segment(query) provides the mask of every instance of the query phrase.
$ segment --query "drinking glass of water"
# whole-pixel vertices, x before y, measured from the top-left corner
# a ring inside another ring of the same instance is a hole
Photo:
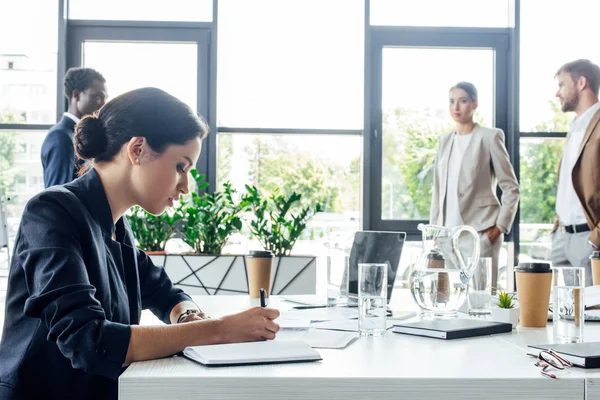
[[[475,269],[472,277],[469,283],[468,294],[469,315],[487,315],[491,314],[492,276],[492,259],[489,257],[480,257]]]
[[[552,267],[553,278],[552,282],[553,298],[552,304],[553,316],[553,329],[554,343],[572,343],[583,342],[584,324],[584,305],[585,269],[581,267]]]
[[[381,336],[385,334],[386,330],[387,290],[387,283],[388,265],[384,263],[383,264],[371,263],[358,263],[358,270],[359,277],[358,288],[359,314],[359,329],[360,335],[367,336]]]

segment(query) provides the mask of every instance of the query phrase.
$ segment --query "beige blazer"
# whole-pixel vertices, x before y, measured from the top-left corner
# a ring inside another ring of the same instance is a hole
[[[518,207],[519,195],[519,186],[506,149],[504,134],[500,129],[478,126],[473,133],[464,155],[460,168],[458,191],[459,206],[463,222],[473,227],[478,231],[482,231],[497,225],[503,233],[509,233]],[[455,131],[443,135],[440,139],[434,165],[433,192],[430,213],[430,224],[443,225],[445,218],[445,206],[447,186],[447,178],[448,166]],[[498,184],[502,190],[501,202],[496,195],[496,189]]]

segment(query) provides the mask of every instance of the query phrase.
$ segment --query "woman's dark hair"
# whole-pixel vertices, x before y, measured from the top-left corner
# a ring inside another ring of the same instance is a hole
[[[209,128],[203,117],[197,115],[191,108],[175,97],[159,89],[149,87],[129,91],[111,100],[93,115],[84,117],[75,127],[74,144],[76,153],[79,158],[96,162],[103,162],[112,160],[126,142],[133,137],[144,137],[152,150],[160,154],[171,144],[181,145],[196,137],[202,139],[208,134]],[[82,174],[88,168],[83,168]]]
[[[450,88],[449,92],[450,92],[455,89],[461,89],[465,91],[473,102],[477,100],[478,99],[478,95],[476,87],[471,83],[463,81],[456,84],[452,87]]]

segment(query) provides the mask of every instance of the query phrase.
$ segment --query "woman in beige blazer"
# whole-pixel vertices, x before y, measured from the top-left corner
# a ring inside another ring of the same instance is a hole
[[[434,168],[433,191],[429,223],[442,226],[470,225],[480,233],[481,257],[492,257],[492,284],[495,288],[497,284],[498,263],[499,253],[505,234],[509,233],[517,210],[519,197],[519,186],[505,146],[504,132],[500,129],[483,127],[473,121],[473,115],[478,105],[477,90],[473,84],[461,81],[449,90],[449,111],[457,127],[451,132],[442,135],[439,141]],[[495,194],[498,184],[502,190],[500,202]]]

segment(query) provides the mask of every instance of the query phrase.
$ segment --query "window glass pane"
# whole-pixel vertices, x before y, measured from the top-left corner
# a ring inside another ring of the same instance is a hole
[[[120,42],[107,42],[85,41],[83,49],[83,65],[98,70],[105,77],[109,98],[113,98],[127,91],[137,88],[151,86],[160,88],[179,98],[195,110],[197,102],[197,45],[192,43]],[[119,62],[115,63],[116,58]]]
[[[564,139],[521,138],[520,143],[520,181],[521,187],[520,210],[520,253],[519,260],[524,261],[535,259],[550,260],[551,252],[551,237],[550,233],[553,225],[555,214],[555,206],[558,177],[558,167],[564,147]]]
[[[58,0],[39,1],[35,0],[26,0],[12,1],[2,0],[0,7],[0,39],[0,71],[0,123],[26,123],[47,124],[54,123],[56,119],[57,63],[58,33]],[[33,8],[36,12],[32,13]]]
[[[510,27],[511,13],[510,0],[456,0],[452,1],[444,0],[371,0],[370,19],[371,25],[408,26],[439,26],[470,27]]]
[[[218,125],[230,127],[283,128],[363,129],[364,4],[362,0],[222,0],[219,4]]]
[[[292,252],[296,254],[322,254],[330,247],[343,248],[359,228],[361,151],[362,141],[360,136],[322,135],[286,135],[226,134],[219,133],[218,137],[218,157],[217,165],[219,189],[223,181],[230,181],[239,193],[245,192],[245,184],[254,184],[267,196],[276,190],[288,197],[293,191],[302,195],[301,205],[315,208],[316,204],[320,204],[323,211],[310,220],[304,233]],[[233,248],[229,246],[228,251],[243,255],[249,249],[260,248],[258,242],[249,243],[246,239]],[[244,234],[248,236],[247,227],[244,227]],[[337,247],[331,243],[338,243]]]
[[[94,2],[87,0],[69,0],[69,19],[75,19],[98,20],[127,20],[166,21],[192,21],[199,22],[212,21],[212,0],[104,0],[100,3]]]
[[[586,58],[600,65],[600,48],[583,39],[597,36],[597,20],[600,13],[600,2],[596,0],[549,1],[537,0],[521,0],[520,85],[520,128],[521,132],[552,131],[568,131],[568,121],[572,119],[573,113],[565,114],[561,112],[559,103],[555,97],[558,86],[554,77],[557,71],[563,64],[577,59]],[[576,18],[570,17],[569,10],[579,10]],[[543,10],[543,18],[540,18],[540,10]]]
[[[47,132],[26,130],[20,131],[14,131],[0,130],[0,187],[6,201],[9,240],[12,245],[24,207],[28,200],[44,188],[43,179],[43,170],[40,157],[40,149]]]
[[[494,50],[488,49],[390,48],[383,48],[382,69],[382,142],[382,219],[428,219],[431,200],[433,167],[439,136],[454,129],[454,123],[449,114],[448,103],[449,89],[459,81],[469,81],[478,88],[479,106],[475,114],[475,120],[485,126],[493,126],[494,88]],[[423,69],[423,65],[444,65],[433,74]]]

